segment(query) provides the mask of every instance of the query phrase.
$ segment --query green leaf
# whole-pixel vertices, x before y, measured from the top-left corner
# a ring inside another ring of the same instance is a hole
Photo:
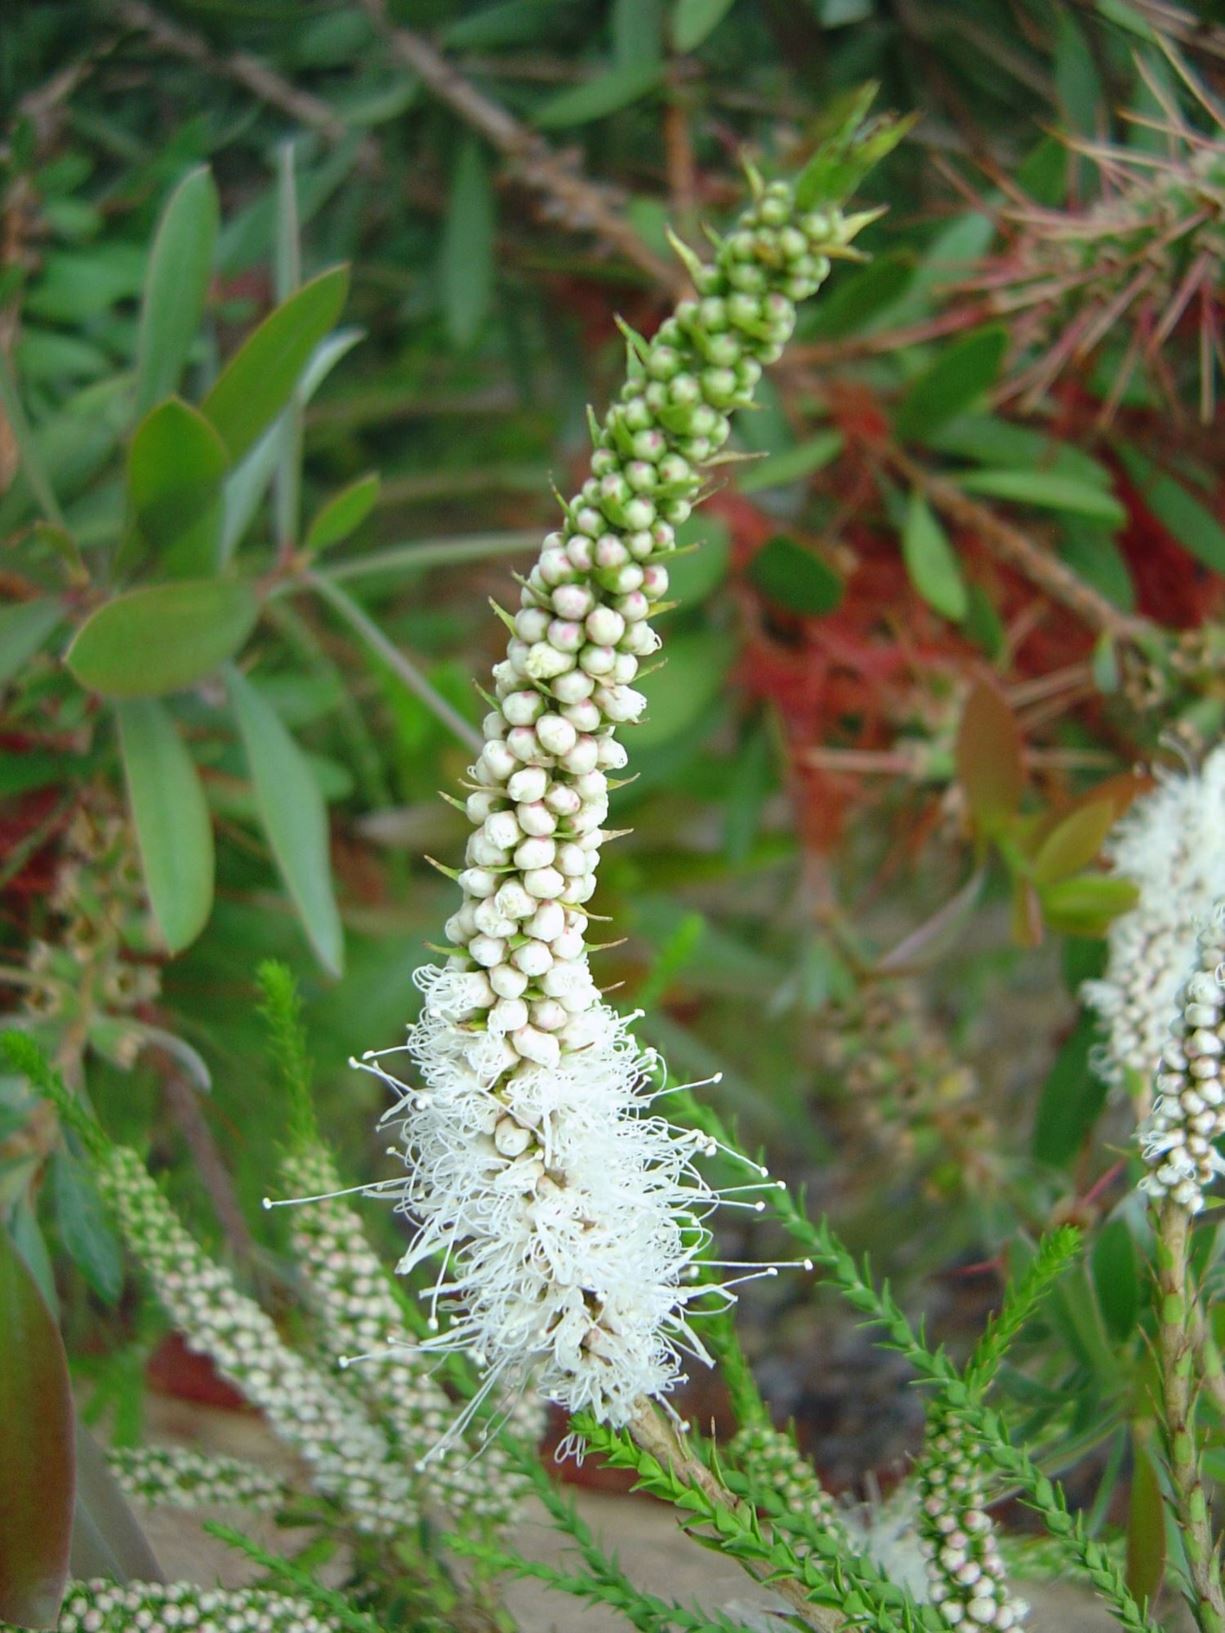
[[[1162,472],[1134,448],[1124,447],[1119,450],[1125,467],[1150,511],[1184,549],[1214,572],[1225,572],[1225,528],[1207,508],[1194,498],[1180,482]]]
[[[1135,590],[1127,560],[1110,534],[1102,525],[1075,518],[1066,518],[1057,547],[1061,558],[1079,577],[1125,612],[1133,611],[1136,603]]]
[[[208,166],[201,166],[185,176],[167,201],[156,230],[145,283],[137,351],[136,376],[136,413],[142,417],[157,401],[175,391],[202,318],[211,275],[219,222],[218,194]]]
[[[659,88],[663,77],[662,63],[646,63],[623,68],[615,68],[593,79],[558,93],[537,110],[533,120],[539,128],[560,128],[574,126],[602,118],[641,99]]]
[[[1139,1424],[1133,1429],[1132,1442],[1133,1463],[1128,1510],[1126,1561],[1126,1584],[1141,1604],[1155,1600],[1165,1572],[1166,1538],[1165,1505],[1160,1477],[1151,1449],[1151,1425]]]
[[[1035,1123],[1032,1148],[1037,1161],[1063,1167],[1076,1156],[1105,1103],[1106,1085],[1091,1069],[1088,1056],[1097,1036],[1092,1016],[1082,1015],[1075,1028],[1061,1047],[1041,1092]]]
[[[1140,1291],[1136,1250],[1132,1232],[1123,1218],[1113,1218],[1103,1226],[1093,1247],[1091,1264],[1098,1300],[1107,1328],[1118,1343],[1125,1343],[1134,1331],[1140,1308]]]
[[[326,501],[310,525],[304,541],[304,550],[313,555],[350,536],[364,520],[377,501],[380,489],[380,478],[375,472],[358,479]]]
[[[192,942],[206,923],[212,908],[214,865],[212,827],[198,773],[170,715],[156,699],[140,699],[116,705],[121,753],[145,879],[153,911],[169,951],[177,953]]]
[[[475,136],[469,136],[462,142],[452,175],[448,212],[442,240],[440,272],[440,297],[449,335],[456,346],[466,346],[475,337],[489,309],[495,278],[494,250],[496,223],[496,210],[483,147]]]
[[[911,494],[902,534],[902,552],[909,577],[916,590],[931,607],[946,618],[958,622],[965,618],[969,605],[967,591],[956,556],[942,525],[920,493],[916,490]]]
[[[344,304],[348,287],[348,269],[340,265],[317,275],[267,316],[227,365],[200,406],[220,434],[233,460],[238,460],[285,407],[316,346],[332,328]]]
[[[677,542],[683,549],[669,560],[668,568],[671,598],[687,609],[698,605],[726,580],[731,560],[731,534],[728,525],[719,516],[699,512],[677,529]],[[686,551],[683,547],[698,546]]]
[[[114,598],[97,609],[80,629],[66,655],[67,665],[82,685],[111,698],[156,696],[190,687],[241,648],[257,620],[259,607],[254,591],[248,583],[234,579],[198,579],[142,587]]]
[[[878,317],[904,296],[914,281],[916,274],[913,252],[895,251],[878,256],[867,266],[840,278],[828,296],[805,315],[804,339],[837,338],[866,332]]]
[[[51,1186],[57,1227],[62,1246],[79,1269],[90,1287],[105,1304],[117,1304],[123,1281],[122,1251],[110,1224],[106,1209],[84,1166],[66,1150],[54,1154],[51,1165]]]
[[[802,480],[827,466],[841,453],[844,443],[841,433],[830,430],[821,433],[793,447],[748,465],[737,484],[741,494],[752,494],[766,489],[780,487]]]
[[[103,1577],[117,1583],[164,1580],[159,1565],[100,1448],[78,1418],[76,1422],[76,1488],[70,1561],[72,1577],[88,1580]]]
[[[1137,898],[1137,887],[1128,879],[1090,872],[1061,879],[1039,889],[1039,898],[1044,919],[1052,930],[1070,935],[1102,936],[1114,919],[1134,906]]]
[[[340,975],[343,962],[343,931],[333,891],[329,858],[327,809],[307,760],[270,705],[251,682],[232,668],[227,682],[252,781],[260,818],[286,886],[321,964],[333,974]]]
[[[695,50],[725,17],[732,7],[734,0],[677,0],[672,26],[673,41],[677,52],[686,53]]]
[[[965,790],[971,816],[984,831],[991,832],[1019,808],[1025,781],[1022,741],[1016,719],[996,686],[983,679],[975,684],[966,701],[956,739],[955,758],[958,779]]]
[[[638,753],[682,738],[697,725],[720,691],[733,654],[723,634],[701,630],[681,633],[669,640],[665,665],[642,681],[641,688],[648,698],[648,706],[640,723],[634,728],[633,749]]]
[[[964,414],[923,437],[924,444],[938,452],[956,455],[982,465],[1008,467],[1076,478],[1088,484],[1110,490],[1112,479],[1109,469],[1078,447],[1060,440],[1052,431],[1018,424],[987,414]]]
[[[1066,877],[1085,867],[1097,857],[1106,836],[1114,825],[1117,813],[1114,803],[1110,798],[1089,801],[1077,807],[1045,837],[1034,858],[1031,870],[1032,881],[1040,887]]]
[[[1044,471],[1005,469],[990,469],[957,474],[956,481],[963,490],[1013,502],[1067,512],[1120,526],[1126,519],[1126,510],[1116,498],[1093,483]]]
[[[36,653],[40,651],[64,614],[60,603],[52,597],[42,597],[0,607],[0,687],[7,685]]]
[[[966,336],[940,352],[932,365],[912,383],[901,402],[896,417],[896,428],[900,438],[920,440],[966,411],[993,385],[998,375],[1007,345],[1007,331],[1001,326],[992,326]]]
[[[610,20],[614,60],[619,68],[660,62],[663,52],[663,0],[613,0]]]
[[[0,1620],[29,1628],[55,1628],[68,1575],[74,1488],[74,1428],[67,1361],[59,1331],[30,1271],[6,1231],[0,1229],[0,1456]]]
[[[152,410],[138,426],[128,454],[127,485],[132,524],[159,556],[157,567],[175,577],[208,572],[218,565],[223,508],[222,481],[230,463],[226,448],[216,429],[202,414],[179,399],[171,398]]]
[[[748,568],[748,578],[768,597],[791,612],[806,616],[819,616],[833,611],[842,600],[843,584],[836,572],[823,561],[788,535],[779,534],[768,540],[752,559]]]
[[[486,6],[468,16],[458,18],[443,30],[442,41],[450,50],[486,50],[527,43],[547,36],[557,25],[559,7],[556,0],[495,0],[494,4]]]

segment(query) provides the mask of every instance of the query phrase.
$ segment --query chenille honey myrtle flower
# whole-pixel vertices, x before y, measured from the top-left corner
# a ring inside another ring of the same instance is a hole
[[[1122,1084],[1131,1072],[1138,1093],[1145,1095],[1159,1066],[1181,986],[1195,958],[1197,935],[1204,916],[1225,893],[1225,744],[1210,752],[1198,770],[1161,774],[1155,788],[1135,801],[1108,841],[1106,850],[1116,873],[1136,884],[1136,904],[1113,922],[1108,935],[1109,959],[1102,978],[1084,983],[1082,995],[1104,1023],[1106,1038],[1098,1057],[1101,1073],[1111,1084]]]
[[[665,1397],[681,1376],[685,1354],[707,1358],[687,1314],[693,1300],[719,1296],[690,1278],[710,1238],[705,1219],[720,1199],[693,1165],[703,1138],[671,1126],[655,1107],[664,1086],[661,1064],[602,997],[588,962],[589,910],[602,846],[609,838],[609,799],[629,758],[617,732],[639,719],[647,700],[634,684],[661,642],[651,620],[664,604],[675,541],[729,435],[731,412],[749,403],[765,365],[777,360],[795,322],[795,303],[814,293],[867,217],[846,216],[830,196],[821,162],[796,183],[755,184],[755,201],[707,265],[683,251],[696,289],[648,342],[629,335],[629,379],[601,426],[594,421],[591,471],[523,582],[505,659],[495,666],[483,746],[470,770],[465,810],[473,829],[457,879],[463,899],[445,926],[452,956],[416,973],[423,1006],[405,1047],[414,1070],[410,1087],[392,1077],[383,1055],[365,1058],[397,1093],[388,1118],[401,1126],[407,1172],[399,1202],[416,1231],[400,1269],[441,1258],[430,1311],[445,1303],[450,1322],[425,1347],[468,1350],[490,1387],[518,1388],[531,1370],[547,1398],[621,1426],[643,1396]]]

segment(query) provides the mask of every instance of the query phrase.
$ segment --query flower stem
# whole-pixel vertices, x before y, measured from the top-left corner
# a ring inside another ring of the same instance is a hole
[[[1158,1344],[1172,1504],[1179,1526],[1188,1569],[1190,1607],[1200,1633],[1222,1633],[1225,1628],[1225,1594],[1222,1589],[1220,1559],[1204,1489],[1194,1425],[1196,1299],[1189,1265],[1190,1213],[1171,1199],[1165,1200],[1158,1218],[1157,1279],[1159,1302]]]

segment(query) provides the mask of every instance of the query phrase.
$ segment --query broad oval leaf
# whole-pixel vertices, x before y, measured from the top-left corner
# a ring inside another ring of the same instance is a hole
[[[1217,518],[1176,479],[1164,473],[1135,449],[1126,446],[1119,451],[1128,473],[1139,489],[1145,504],[1182,547],[1214,572],[1225,572],[1225,529]]]
[[[127,481],[132,524],[158,554],[158,568],[177,577],[214,570],[218,562],[223,512],[222,482],[229,465],[229,456],[218,432],[202,414],[178,398],[170,398],[151,411],[137,428],[129,451]]]
[[[736,0],[677,0],[672,27],[673,40],[676,50],[683,53],[692,51],[700,45],[729,12]]]
[[[256,687],[236,670],[231,670],[226,681],[251,776],[259,816],[285,883],[320,962],[333,974],[340,975],[343,962],[343,931],[332,887],[326,806],[308,761],[274,710]]]
[[[169,713],[156,699],[139,699],[116,705],[121,753],[144,875],[155,917],[170,952],[178,952],[191,943],[206,924],[213,901],[214,860],[212,826],[198,773]]]
[[[74,1425],[67,1363],[60,1332],[28,1268],[6,1230],[0,1229],[0,1446],[0,1621],[30,1628],[55,1628],[68,1575],[74,1492]]]
[[[634,751],[649,751],[661,744],[673,743],[694,731],[720,692],[732,656],[722,635],[710,630],[679,633],[670,641],[665,665],[641,683],[648,700],[644,717],[634,729],[632,745]]]
[[[189,172],[172,194],[161,215],[150,256],[139,331],[136,373],[136,411],[141,416],[156,402],[177,389],[184,364],[200,324],[211,276],[219,222],[218,193],[207,165]]]
[[[312,554],[322,551],[350,536],[368,515],[376,502],[380,491],[380,478],[376,473],[371,473],[358,479],[326,501],[310,525],[304,543],[305,550]]]
[[[975,684],[966,701],[956,740],[955,757],[958,778],[965,791],[970,813],[979,826],[988,832],[1014,813],[1020,804],[1025,778],[1021,735],[1015,718],[997,687],[982,679]]]
[[[536,113],[534,123],[541,128],[571,127],[605,117],[643,98],[658,89],[663,80],[663,65],[658,63],[645,63],[614,69],[572,88],[566,89],[547,101]]]
[[[956,481],[963,490],[1017,503],[1069,513],[1120,525],[1127,519],[1124,507],[1113,495],[1094,483],[1043,471],[1007,469],[990,469],[958,474]]]
[[[843,584],[836,572],[823,561],[788,535],[780,534],[768,540],[749,563],[748,577],[768,598],[790,611],[805,616],[819,616],[833,611],[842,599]]]
[[[0,686],[6,685],[43,646],[63,615],[59,602],[50,596],[0,607]]]
[[[200,406],[220,434],[233,460],[241,457],[286,405],[316,346],[333,326],[345,302],[348,286],[348,269],[339,265],[316,276],[274,310],[248,338],[227,365]]]
[[[921,439],[967,410],[996,381],[1007,344],[1007,333],[1003,327],[990,327],[968,335],[941,352],[929,369],[915,380],[903,398],[896,417],[896,427],[900,437]]]
[[[251,585],[237,579],[199,579],[147,586],[116,597],[97,609],[80,629],[65,657],[68,666],[81,684],[111,698],[151,697],[180,690],[202,679],[241,647],[257,621],[259,605]]]
[[[922,495],[916,490],[911,494],[902,534],[902,553],[909,577],[920,596],[938,613],[956,623],[964,619],[969,609],[968,595],[958,561],[944,528]]]
[[[456,345],[465,346],[474,338],[488,310],[495,282],[494,245],[497,213],[482,144],[473,135],[463,141],[453,171],[447,217],[442,240],[440,263],[440,295],[448,333]]]

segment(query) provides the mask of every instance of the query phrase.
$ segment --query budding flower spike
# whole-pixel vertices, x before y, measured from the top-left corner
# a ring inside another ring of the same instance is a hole
[[[1221,1080],[1225,1054],[1225,900],[1216,905],[1200,935],[1194,967],[1180,993],[1156,1078],[1157,1097],[1139,1136],[1147,1171],[1139,1186],[1157,1201],[1167,1199],[1193,1215],[1205,1206],[1205,1190],[1215,1177],[1225,1171],[1225,1161],[1214,1144],[1225,1132],[1225,1083]]]
[[[707,265],[678,244],[696,290],[647,342],[627,330],[629,381],[594,433],[591,471],[523,584],[505,659],[496,665],[482,750],[469,772],[466,812],[473,827],[459,881],[463,901],[445,926],[452,956],[415,974],[423,1005],[405,1045],[414,1081],[403,1085],[376,1054],[361,1063],[391,1086],[407,1171],[397,1203],[416,1231],[399,1270],[441,1259],[428,1307],[450,1319],[422,1348],[469,1353],[483,1376],[482,1392],[517,1389],[533,1374],[547,1399],[622,1427],[642,1397],[665,1397],[682,1378],[685,1356],[711,1361],[693,1327],[703,1299],[734,1297],[727,1284],[691,1280],[712,1239],[706,1221],[718,1205],[762,1211],[766,1178],[721,1194],[695,1168],[710,1143],[660,1116],[654,1102],[669,1091],[661,1061],[603,999],[588,965],[587,927],[612,790],[629,757],[616,732],[638,721],[647,701],[633,683],[662,642],[650,620],[668,594],[668,558],[730,433],[730,413],[750,403],[764,366],[776,360],[794,329],[795,303],[813,294],[871,214],[846,216],[837,202],[903,131],[886,123],[866,133],[849,123],[793,184],[750,176],[755,200]]]
[[[1105,1024],[1106,1040],[1095,1061],[1102,1076],[1110,1084],[1121,1085],[1134,1073],[1139,1095],[1145,1095],[1159,1066],[1180,989],[1195,958],[1198,930],[1205,912],[1225,895],[1225,744],[1211,750],[1198,771],[1160,774],[1157,788],[1136,800],[1107,843],[1106,850],[1116,873],[1136,884],[1136,905],[1113,921],[1108,934],[1108,963],[1102,978],[1084,983],[1081,994]]]

